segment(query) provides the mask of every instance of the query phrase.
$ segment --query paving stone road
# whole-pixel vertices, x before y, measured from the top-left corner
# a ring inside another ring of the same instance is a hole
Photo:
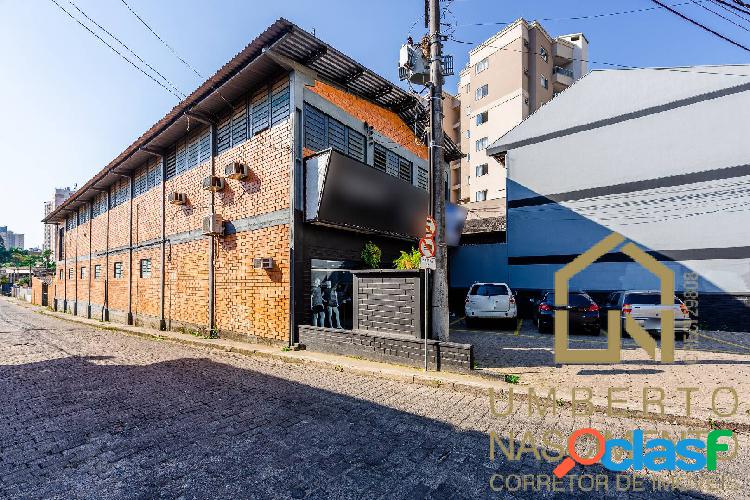
[[[567,435],[578,428],[591,426],[618,434],[638,427],[655,429],[656,423],[598,415],[577,419],[562,411],[558,416],[528,417],[524,407],[507,417],[491,416],[487,396],[355,375],[327,368],[233,354],[144,339],[45,316],[6,299],[0,301],[0,495],[10,498],[529,498],[554,496],[549,491],[492,491],[489,486],[492,475],[549,475],[554,466],[525,453],[520,461],[489,457],[489,432],[527,431],[536,438],[553,426]],[[691,498],[740,498],[748,495],[747,438],[741,434],[738,459],[719,463],[726,480],[723,489],[708,491],[716,475],[694,473],[690,478],[705,480],[702,493],[683,480]],[[652,491],[665,476],[645,476],[642,491],[615,491],[616,476],[597,466],[578,467],[567,477],[588,479],[581,472],[607,478],[609,487],[592,493],[558,493],[556,497],[674,498],[683,495],[672,491]],[[677,434],[682,428],[660,423],[658,429]]]

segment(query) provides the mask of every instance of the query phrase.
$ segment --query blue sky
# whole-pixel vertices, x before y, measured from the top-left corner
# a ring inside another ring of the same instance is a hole
[[[0,93],[4,115],[0,122],[0,163],[4,188],[0,197],[0,224],[26,235],[26,246],[41,246],[43,201],[52,197],[53,188],[83,184],[175,105],[178,100],[133,68],[79,26],[49,0],[0,0]],[[422,0],[347,1],[341,0],[284,0],[266,1],[128,0],[131,6],[202,75],[209,76],[277,18],[286,17],[386,77],[395,81],[398,49],[410,30],[416,39],[422,34]],[[662,10],[582,20],[560,20],[569,17],[653,7],[649,1],[455,0],[446,21],[457,25],[454,36],[465,41],[482,41],[503,26],[471,26],[475,23],[510,22],[519,17],[530,19],[553,18],[542,23],[551,35],[583,31],[590,42],[590,60],[638,66],[668,66],[749,62],[747,53]],[[186,68],[130,14],[120,0],[73,0],[88,15],[111,32],[188,94],[203,82]],[[670,0],[670,5],[686,3],[675,8],[750,46],[750,33],[685,0]],[[457,71],[465,64],[470,46],[448,42],[446,52],[455,56]],[[750,29],[750,21],[743,21],[711,4],[712,8]],[[68,0],[58,0],[64,7],[80,17]],[[448,81],[448,90],[455,90],[455,77]]]

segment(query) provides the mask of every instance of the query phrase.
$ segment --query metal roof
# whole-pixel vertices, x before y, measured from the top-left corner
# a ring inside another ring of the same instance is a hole
[[[268,55],[267,51],[277,53],[314,70],[321,77],[398,114],[422,139],[425,135],[428,114],[417,98],[289,21],[281,17],[174,108],[52,212],[42,220],[46,223],[63,222],[66,214],[93,200],[95,196],[126,174],[143,165],[154,153],[163,154],[168,147],[184,136],[191,122],[188,114],[208,116],[213,119],[226,112],[251,88],[282,74],[285,70]],[[450,162],[463,156],[456,144],[446,136],[445,141],[445,160]]]
[[[659,112],[682,103],[690,102],[698,96],[715,98],[730,90],[744,91],[750,84],[750,65],[714,65],[665,68],[648,68],[593,70],[541,107],[537,111],[490,145],[487,149],[487,155],[495,156],[520,147],[545,140],[557,135],[605,126],[623,117],[634,116],[646,112]]]

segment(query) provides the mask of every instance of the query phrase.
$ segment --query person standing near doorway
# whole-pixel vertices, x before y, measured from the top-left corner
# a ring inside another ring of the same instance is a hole
[[[311,292],[311,307],[313,318],[313,326],[325,327],[325,309],[324,305],[320,279],[315,279],[313,285]]]
[[[340,321],[338,294],[336,290],[336,286],[332,287],[330,281],[323,282],[323,291],[324,293],[323,298],[326,306],[328,321],[330,327],[340,329],[342,328]],[[335,325],[334,322],[334,317],[335,319]]]

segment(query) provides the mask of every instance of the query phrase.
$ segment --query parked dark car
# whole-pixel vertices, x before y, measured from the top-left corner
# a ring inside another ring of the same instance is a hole
[[[589,295],[584,292],[570,292],[568,298],[568,305],[563,307],[559,306],[555,306],[555,296],[554,292],[546,292],[538,303],[535,309],[535,322],[539,331],[543,333],[552,333],[554,330],[554,316],[555,310],[563,310],[567,309],[569,320],[569,333],[582,332],[597,335],[600,333],[599,322],[599,307],[596,303]]]

